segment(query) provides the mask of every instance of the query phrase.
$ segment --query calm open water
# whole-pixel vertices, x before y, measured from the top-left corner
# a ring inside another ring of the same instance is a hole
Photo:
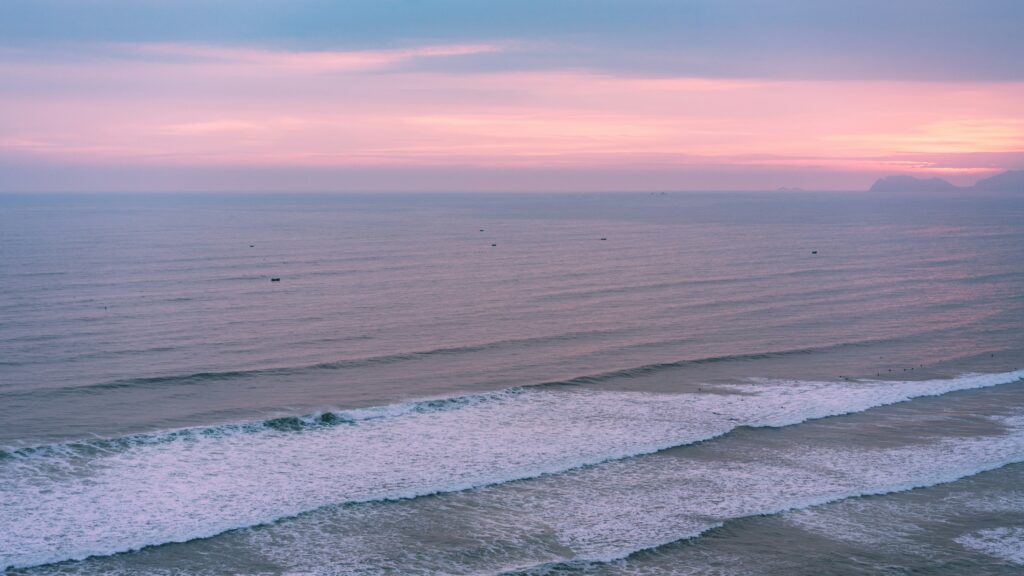
[[[851,193],[759,193],[584,195],[0,195],[0,568],[14,574],[663,574],[696,575],[1021,574],[1024,561],[1024,196],[897,198]]]

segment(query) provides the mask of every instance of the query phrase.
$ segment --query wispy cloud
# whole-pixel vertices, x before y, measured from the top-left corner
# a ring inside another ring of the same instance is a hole
[[[894,153],[952,153],[1003,152],[1024,150],[1024,118],[1017,117],[983,118],[953,118],[938,120],[901,132],[890,132],[835,135],[830,137],[832,141],[854,146],[874,154],[881,152]]]
[[[237,66],[254,66],[305,72],[349,72],[374,70],[390,68],[418,60],[454,57],[499,52],[508,48],[495,43],[455,44],[429,45],[397,49],[341,51],[300,51],[272,50],[260,48],[179,43],[140,43],[114,46],[116,50],[133,54],[182,59],[194,62],[216,63]]]
[[[216,134],[246,132],[258,131],[264,129],[262,125],[250,122],[225,119],[223,120],[214,120],[173,124],[157,127],[154,132],[161,134],[191,136],[200,135],[204,136]]]
[[[119,43],[75,57],[27,59],[23,50],[0,57],[0,160],[32,158],[55,165],[202,168],[307,170],[418,169],[451,172],[481,170],[575,170],[585,173],[675,173],[713,168],[721,173],[779,172],[860,174],[865,182],[883,173],[908,172],[965,175],[1015,166],[1024,156],[1024,82],[795,81],[613,73],[584,69],[503,70],[447,67],[465,57],[525,50],[496,40],[467,44],[429,44],[382,50],[320,51],[271,49],[259,46],[182,43]],[[572,177],[573,186],[589,181],[578,174]],[[588,180],[597,188],[607,184],[596,176]],[[442,66],[419,66],[424,62],[446,63]]]

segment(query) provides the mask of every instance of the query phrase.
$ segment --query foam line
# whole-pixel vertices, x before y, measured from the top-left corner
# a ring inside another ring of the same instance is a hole
[[[231,529],[268,523],[333,504],[411,498],[531,478],[655,452],[721,436],[740,426],[787,426],[818,418],[859,411],[912,398],[1009,383],[1024,378],[1024,370],[1001,374],[969,375],[947,380],[892,382],[812,382],[762,381],[732,386],[737,394],[658,394],[565,388],[515,389],[493,394],[424,401],[347,412],[348,425],[271,426],[266,423],[184,430],[117,441],[58,445],[8,453],[0,462],[0,526],[0,566],[28,566],[126,551],[145,546],[212,536]]]
[[[1019,463],[1024,462],[1024,451],[1008,458],[986,463],[974,467],[938,472],[922,478],[914,478],[887,485],[794,500],[747,511],[743,514],[718,522],[710,523],[690,533],[675,534],[672,538],[631,549],[623,549],[585,556],[562,562],[553,562],[502,570],[501,575],[541,576],[557,572],[561,569],[591,567],[629,559],[641,553],[652,552],[702,537],[710,531],[721,528],[732,522],[758,516],[770,516],[806,510],[851,499],[892,494],[943,485]],[[956,540],[961,544],[1018,563],[1024,563],[1024,556],[1015,548],[1024,537],[1024,530],[1018,528],[1014,531],[1005,529],[982,531]]]

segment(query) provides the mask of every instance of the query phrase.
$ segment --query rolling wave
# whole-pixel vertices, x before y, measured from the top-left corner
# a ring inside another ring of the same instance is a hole
[[[10,528],[0,538],[0,566],[28,566],[126,551],[152,545],[207,537],[237,528],[269,523],[328,506],[347,503],[406,499],[539,477],[643,455],[722,436],[739,427],[780,427],[922,397],[1010,383],[1024,378],[1024,370],[1000,374],[966,375],[955,379],[894,382],[819,382],[767,381],[731,386],[736,394],[660,394],[590,390],[583,388],[513,389],[497,393],[432,400],[350,411],[344,419],[297,425],[275,420],[224,427],[203,428],[134,437],[111,445],[83,443],[14,451],[0,461],[0,490],[9,502],[0,509],[0,524]],[[132,502],[136,508],[126,512],[124,502]]]
[[[430,350],[389,354],[305,365],[243,370],[214,371],[172,375],[122,379],[62,388],[0,393],[0,397],[46,394],[71,394],[144,387],[201,385],[205,383],[231,381],[262,377],[284,377],[392,364],[435,357],[479,352],[507,347],[516,347],[572,340],[583,336],[604,335],[617,331],[592,331],[579,333],[569,333],[540,337],[501,340],[477,344],[435,348]],[[872,338],[861,340],[825,344],[817,346],[758,352],[730,354],[678,360],[612,370],[560,380],[525,385],[524,387],[593,384],[620,378],[627,378],[651,374],[669,370],[714,363],[741,362],[819,353],[848,348],[890,342],[895,338]]]
[[[591,331],[566,333],[540,337],[508,339],[474,344],[440,347],[422,351],[404,352],[318,363],[300,366],[288,366],[258,369],[200,372],[195,373],[122,379],[51,390],[41,392],[72,393],[153,386],[195,385],[211,382],[237,380],[256,377],[291,376],[323,371],[335,371],[353,368],[387,365],[439,356],[444,356],[479,352],[506,347],[524,346],[576,339],[580,337],[609,334],[618,331]]]
[[[0,450],[0,461],[6,458],[73,456],[92,457],[132,448],[178,441],[192,441],[203,438],[228,436],[238,434],[257,434],[268,431],[287,432],[313,431],[320,428],[352,424],[372,420],[397,417],[408,414],[446,411],[509,398],[526,392],[527,388],[517,387],[502,390],[497,392],[426,399],[381,406],[343,410],[329,410],[301,416],[283,416],[260,421],[229,424],[210,427],[185,428],[163,432],[139,434],[114,438],[106,438],[27,447],[9,447]]]
[[[639,550],[666,552],[667,545],[743,518],[789,510],[806,510],[823,503],[938,485],[1023,460],[1024,420],[1020,415],[1020,391],[994,390],[987,394],[963,395],[941,400],[942,424],[955,427],[976,417],[978,407],[996,399],[1014,398],[1012,409],[996,409],[984,420],[996,426],[984,433],[946,434],[923,439],[913,431],[923,423],[936,425],[936,401],[885,409],[847,419],[821,420],[764,434],[748,431],[652,456],[614,462],[525,481],[383,505],[330,507],[255,530],[235,532],[203,544],[213,549],[246,549],[292,572],[308,574],[490,573],[542,566],[585,568],[584,573],[643,569],[643,563],[616,563],[617,558],[633,559]],[[457,538],[447,538],[442,550],[433,539],[437,519],[456,512],[464,529]],[[877,426],[876,438],[865,442],[865,433]],[[849,431],[860,430],[858,442],[849,442]]]
[[[948,484],[1013,465],[1024,463],[1024,453],[1018,453],[1013,456],[971,467],[938,472],[927,478],[910,479],[890,484],[802,499],[794,502],[784,502],[750,510],[743,514],[709,524],[689,533],[675,534],[670,540],[597,558],[575,558],[567,561],[547,562],[527,567],[512,568],[501,572],[500,576],[551,576],[557,574],[593,573],[603,567],[632,559],[644,554],[667,550],[684,542],[698,539],[712,531],[724,528],[731,524],[757,516],[772,516],[810,509],[847,500],[892,494]],[[1018,563],[1024,562],[1024,557],[1019,554],[1008,554],[1003,547],[993,546],[999,554],[1007,556]],[[973,544],[976,539],[965,538]]]

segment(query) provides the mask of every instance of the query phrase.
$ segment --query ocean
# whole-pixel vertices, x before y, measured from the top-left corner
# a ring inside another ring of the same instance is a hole
[[[635,194],[162,194],[0,195],[0,570],[19,575],[177,574],[334,575],[354,574],[1005,575],[1024,573],[1024,196],[977,194],[970,197],[778,192]]]

